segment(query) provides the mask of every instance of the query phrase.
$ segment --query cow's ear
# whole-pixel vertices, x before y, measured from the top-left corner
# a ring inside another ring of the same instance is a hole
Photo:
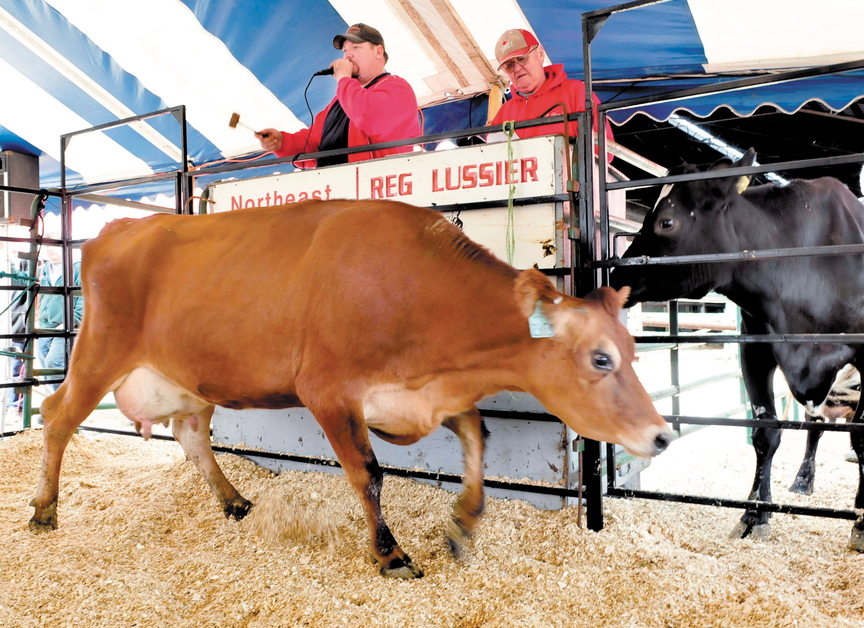
[[[514,292],[520,311],[527,317],[533,313],[538,300],[544,303],[560,303],[563,297],[554,287],[548,277],[538,270],[533,268],[522,271],[516,280]]]
[[[727,194],[731,194],[733,190],[739,194],[743,193],[750,184],[750,177],[745,175],[735,177],[730,177],[726,179],[716,179],[716,185],[719,189],[720,196],[724,198]],[[755,151],[751,146],[739,160],[733,163],[724,160],[723,162],[711,168],[711,170],[724,170],[728,168],[749,167],[754,164],[756,155]]]
[[[733,163],[731,167],[748,167],[752,166],[755,162],[756,154],[755,149],[751,147],[748,149],[738,161]]]
[[[750,147],[738,161],[732,164],[732,167],[751,167],[755,162],[755,149]],[[746,190],[750,183],[750,176],[743,175],[736,178],[735,189],[738,194],[742,194]]]
[[[630,293],[630,286],[624,286],[619,290],[609,287],[602,287],[594,290],[583,297],[587,301],[593,301],[601,303],[605,311],[614,317],[617,317],[620,311],[626,303]]]
[[[624,308],[628,300],[631,290],[630,286],[624,286],[616,292],[618,302],[616,310],[614,314],[617,316],[618,312],[619,311]]]

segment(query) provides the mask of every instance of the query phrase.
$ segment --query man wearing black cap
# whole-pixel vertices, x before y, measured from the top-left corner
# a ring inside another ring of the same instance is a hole
[[[349,27],[345,33],[335,36],[333,46],[343,52],[343,57],[332,62],[333,76],[337,83],[336,96],[326,108],[316,116],[311,127],[294,133],[288,133],[269,128],[256,133],[262,147],[280,157],[418,137],[421,133],[416,96],[407,81],[384,70],[388,57],[380,31],[361,23]],[[381,157],[391,154],[413,151],[411,146],[393,148],[341,155],[318,160],[317,166],[333,165]]]

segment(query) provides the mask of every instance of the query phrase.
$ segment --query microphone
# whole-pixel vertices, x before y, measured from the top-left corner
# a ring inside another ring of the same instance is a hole
[[[314,73],[312,76],[326,76],[333,75],[334,71],[332,67],[327,68]]]

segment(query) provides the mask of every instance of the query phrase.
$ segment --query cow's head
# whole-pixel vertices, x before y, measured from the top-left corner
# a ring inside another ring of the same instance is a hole
[[[624,254],[623,258],[697,255],[740,251],[735,225],[729,213],[750,181],[746,176],[729,177],[685,182],[665,186],[653,210],[646,216],[640,231]],[[715,263],[711,264],[695,264],[622,266],[612,270],[610,284],[616,288],[631,286],[630,304],[643,301],[662,301],[679,298],[699,298],[726,282],[730,272],[729,265]],[[714,166],[712,170],[751,166],[756,158],[752,147],[740,160],[731,165],[728,161]],[[671,175],[698,171],[694,166],[683,166]]]
[[[529,380],[526,390],[535,396],[546,408],[579,434],[588,438],[621,444],[632,454],[648,457],[661,453],[671,441],[672,431],[655,409],[650,397],[638,379],[632,365],[635,358],[635,345],[632,337],[617,317],[628,295],[628,289],[600,288],[580,299],[562,295],[553,288],[547,278],[535,270],[524,271],[517,281],[517,297],[524,315],[537,318],[533,327],[545,331],[545,337],[533,338],[535,362],[527,369]]]

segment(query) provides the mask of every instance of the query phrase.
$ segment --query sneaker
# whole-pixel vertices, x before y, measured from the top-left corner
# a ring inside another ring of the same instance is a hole
[[[854,449],[850,449],[848,453],[846,454],[845,459],[845,460],[850,462],[857,463],[858,459]]]

